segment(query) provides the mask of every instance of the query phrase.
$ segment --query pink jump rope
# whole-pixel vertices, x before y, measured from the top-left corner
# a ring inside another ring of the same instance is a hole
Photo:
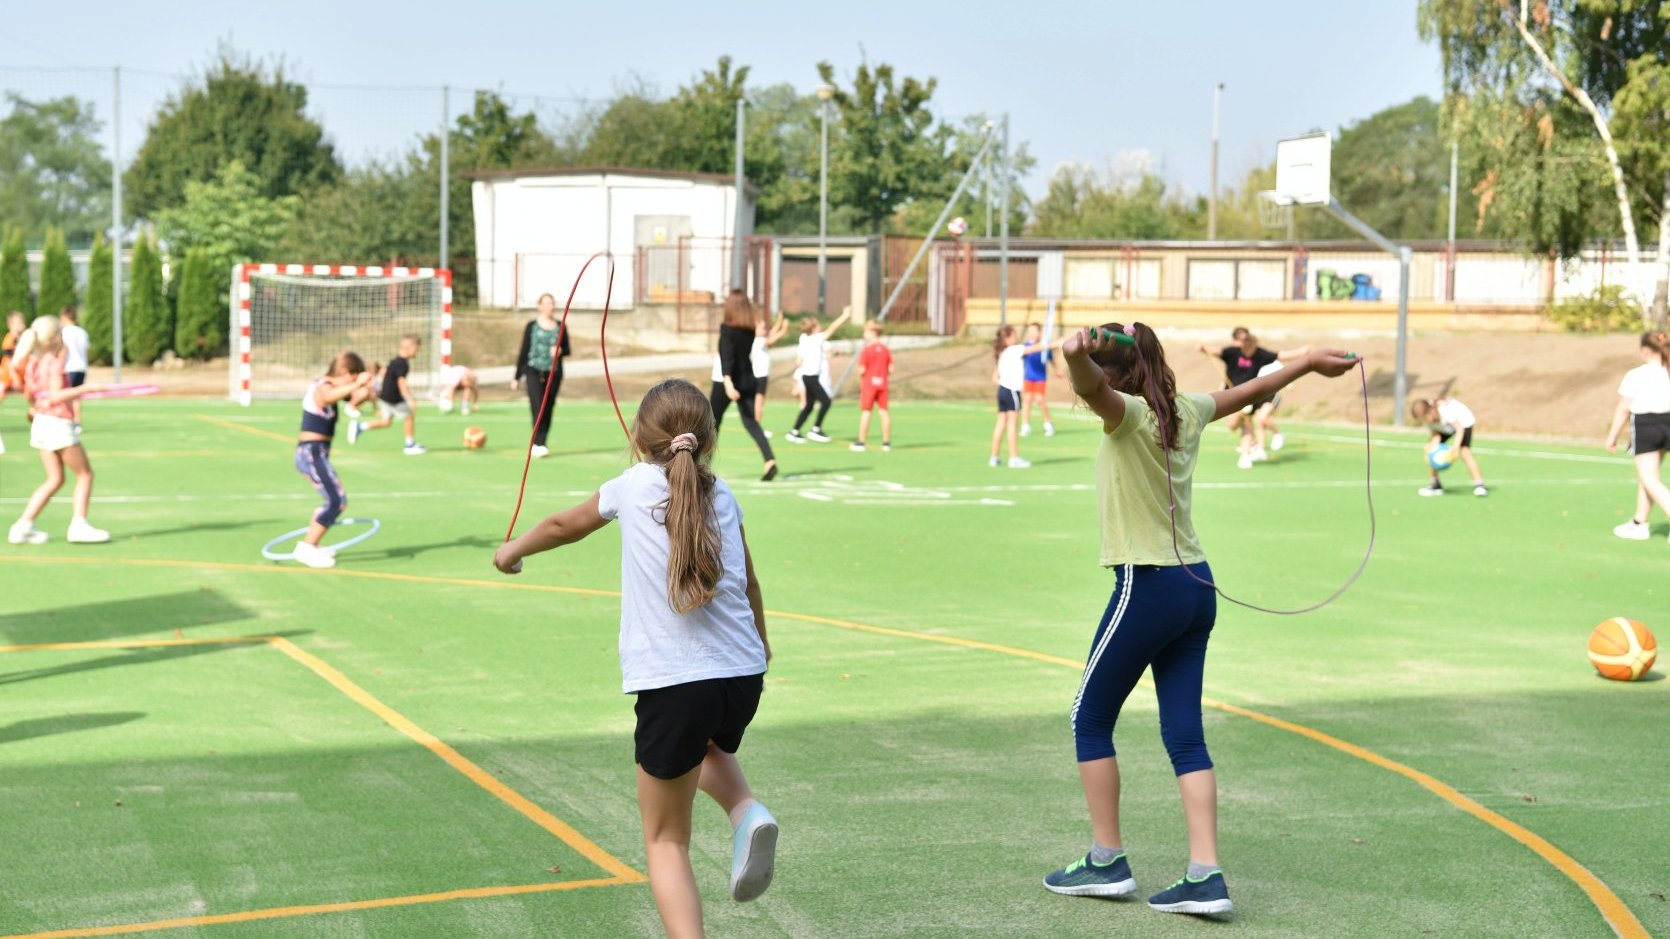
[[[1194,573],[1181,557],[1176,518],[1177,507],[1173,485],[1170,449],[1165,443],[1169,436],[1166,425],[1162,424],[1160,442],[1166,460],[1169,513],[1174,552],[1179,564],[1191,579],[1213,590],[1227,601],[1255,611],[1280,615],[1297,615],[1321,609],[1336,600],[1354,585],[1367,567],[1375,545],[1376,523],[1372,495],[1372,465],[1370,433],[1371,429],[1365,373],[1361,358],[1352,352],[1345,356],[1355,361],[1362,384],[1362,392],[1365,444],[1365,491],[1370,531],[1367,548],[1361,562],[1345,583],[1320,602],[1293,610],[1272,609],[1241,600],[1229,595],[1220,587]],[[1127,325],[1124,333],[1096,328],[1091,329],[1091,335],[1110,338],[1117,344],[1130,347],[1133,355],[1139,356],[1132,325]],[[1160,400],[1160,390],[1155,387],[1152,369],[1145,369],[1145,386],[1151,400]]]

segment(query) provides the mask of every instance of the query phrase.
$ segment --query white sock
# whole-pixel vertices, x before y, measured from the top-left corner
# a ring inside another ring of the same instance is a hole
[[[405,440],[405,446],[410,447],[415,444],[415,438],[411,437],[407,437]]]
[[[729,815],[731,823],[734,828],[739,825],[742,819],[751,808],[758,804],[754,798],[749,797],[742,800],[730,810]]]

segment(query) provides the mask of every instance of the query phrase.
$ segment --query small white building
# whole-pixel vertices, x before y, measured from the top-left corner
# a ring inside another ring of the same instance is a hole
[[[602,250],[612,251],[616,264],[610,307],[624,310],[642,301],[722,298],[729,284],[730,245],[735,232],[736,194],[733,178],[718,174],[607,167],[575,167],[554,169],[489,170],[471,173],[480,306],[500,308],[530,308],[542,293],[553,293],[561,306],[587,258]],[[573,301],[576,308],[602,309],[608,274],[601,259],[588,273]],[[757,191],[745,184],[742,208],[744,236],[752,233]]]

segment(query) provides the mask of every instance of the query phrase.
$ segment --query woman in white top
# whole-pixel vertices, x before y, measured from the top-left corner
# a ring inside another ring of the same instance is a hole
[[[1060,347],[1063,339],[1047,345],[1041,342],[1021,342],[1017,331],[1013,325],[1004,325],[997,330],[993,346],[996,363],[992,379],[997,384],[997,415],[992,440],[990,466],[1001,466],[999,452],[1002,441],[1007,436],[1009,453],[1008,468],[1028,468],[1032,464],[1018,455],[1017,418],[1022,401],[1025,382],[1025,356]]]
[[[823,432],[822,425],[832,404],[832,398],[828,386],[830,373],[826,341],[852,316],[850,306],[826,328],[819,330],[817,318],[808,316],[803,319],[797,367],[805,393],[805,400],[795,424],[786,439],[794,443],[803,443],[809,440],[820,443],[827,443],[832,439]],[[808,433],[802,436],[801,430],[814,408],[818,409],[817,417]]]
[[[1606,441],[1606,448],[1610,453],[1617,450],[1626,418],[1631,421],[1634,461],[1638,482],[1637,504],[1633,518],[1613,530],[1617,536],[1633,540],[1647,540],[1650,536],[1648,518],[1653,502],[1670,515],[1670,490],[1661,479],[1661,467],[1666,450],[1670,450],[1670,338],[1663,332],[1643,333],[1640,342],[1641,365],[1628,372],[1618,388],[1620,398]]]
[[[772,879],[778,824],[755,798],[734,755],[758,706],[769,655],[761,592],[744,534],[741,511],[729,486],[715,477],[709,466],[717,436],[711,404],[694,384],[670,378],[649,389],[635,415],[631,437],[644,459],[604,485],[585,502],[549,517],[496,552],[493,564],[505,574],[520,573],[524,557],[580,541],[613,521],[620,522],[622,576],[620,650],[624,692],[635,695],[637,785],[651,889],[669,937],[702,936],[702,910],[689,854],[694,796],[699,788],[728,812],[733,828],[732,898],[748,902],[763,893]]]

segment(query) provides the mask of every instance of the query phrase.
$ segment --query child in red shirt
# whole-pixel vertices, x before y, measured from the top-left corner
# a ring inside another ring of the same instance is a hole
[[[865,344],[858,357],[858,364],[861,370],[860,421],[857,441],[849,447],[853,452],[864,452],[873,408],[880,407],[884,453],[890,450],[891,425],[888,407],[888,387],[893,365],[893,359],[890,351],[881,339],[883,328],[879,321],[869,321],[863,329]]]

